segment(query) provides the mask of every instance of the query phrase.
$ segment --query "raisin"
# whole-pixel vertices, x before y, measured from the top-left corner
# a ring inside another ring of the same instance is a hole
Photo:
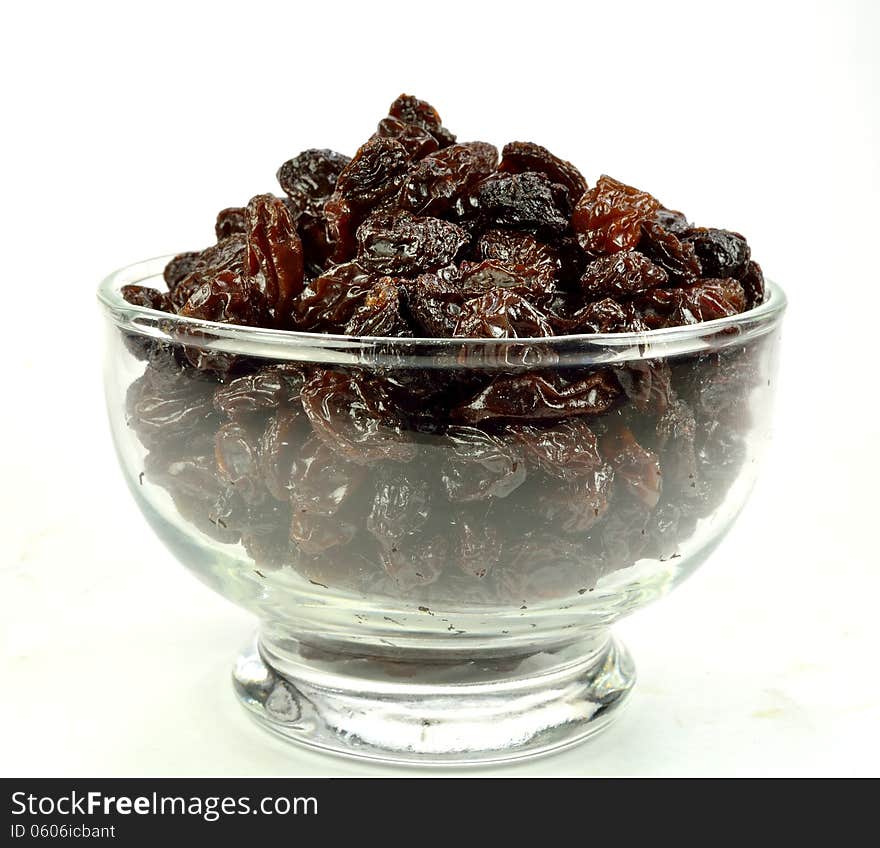
[[[555,283],[552,277],[543,272],[544,269],[521,265],[508,265],[497,260],[487,259],[477,263],[461,262],[459,285],[463,293],[470,297],[500,289],[529,299],[534,305],[543,306],[552,302],[555,291]]]
[[[575,205],[587,189],[586,180],[574,165],[555,156],[542,146],[529,142],[512,142],[504,146],[499,170],[508,173],[521,173],[529,171],[541,173],[554,183],[562,185],[567,189],[571,205]]]
[[[216,410],[234,420],[240,420],[257,413],[277,409],[285,400],[298,398],[303,378],[300,372],[290,369],[267,367],[255,373],[236,378],[218,388],[214,394],[213,403]]]
[[[217,216],[215,226],[215,234],[218,242],[233,235],[244,234],[247,232],[247,226],[246,209],[239,207],[230,207],[220,211]]]
[[[293,299],[302,292],[304,280],[304,268],[302,244],[287,207],[281,200],[270,194],[255,196],[249,203],[247,209],[247,268],[250,275],[261,274],[269,307],[276,327],[285,327],[290,325],[290,312]]]
[[[606,569],[613,570],[634,564],[641,556],[649,540],[647,528],[651,515],[651,508],[638,498],[632,497],[619,498],[616,494],[613,498],[614,508],[609,511],[598,529]]]
[[[313,436],[306,441],[294,455],[290,473],[289,484],[290,499],[294,512],[334,515],[364,481],[365,469],[340,457],[320,439]]]
[[[567,199],[565,189],[552,183],[542,174],[527,172],[522,174],[501,174],[483,181],[477,189],[477,201],[480,214],[485,220],[495,225],[550,234],[562,234],[568,227]]]
[[[580,543],[548,532],[534,532],[520,538],[505,557],[506,562],[494,572],[498,594],[502,600],[520,605],[567,597],[577,592],[593,588],[601,574],[601,565],[597,560],[585,554]]]
[[[363,302],[353,313],[345,329],[346,334],[361,336],[390,336],[403,337],[411,335],[407,322],[401,311],[400,281],[392,277],[382,277],[368,292]]]
[[[634,248],[639,240],[643,223],[650,220],[659,208],[659,202],[649,194],[622,183],[606,175],[602,175],[594,188],[587,190],[577,203],[572,216],[571,223],[582,249],[590,255],[603,255]]]
[[[217,276],[224,273],[245,274],[246,240],[242,234],[235,234],[198,253],[198,258],[193,261],[190,271],[173,285],[169,284],[172,305],[179,312],[196,290]],[[180,266],[169,272],[171,265],[175,264],[180,257],[176,257],[166,268],[166,280],[168,273],[178,274],[183,270]]]
[[[656,416],[663,415],[672,399],[673,393],[671,385],[671,370],[666,360],[634,360],[622,366],[615,366],[613,370],[618,381],[626,394],[637,410]]]
[[[431,504],[430,489],[427,480],[409,477],[403,467],[389,466],[380,472],[365,528],[386,548],[391,548],[400,543],[402,539],[419,533],[428,522]]]
[[[553,334],[553,330],[546,317],[526,300],[514,292],[501,289],[493,289],[483,296],[466,301],[462,307],[453,335],[457,337],[482,338],[509,338],[549,336]]]
[[[187,252],[178,255],[168,262],[164,269],[163,277],[170,292],[181,282],[194,271],[201,258],[201,253],[197,252]]]
[[[235,487],[235,491],[247,502],[253,503],[261,500],[265,490],[260,480],[257,445],[252,433],[243,425],[236,423],[229,423],[222,426],[215,435],[215,459],[220,477],[230,485]]]
[[[614,470],[616,479],[622,482],[629,493],[649,509],[653,509],[659,500],[661,488],[661,471],[657,455],[640,445],[629,429],[621,425],[604,436],[601,442],[601,450],[606,459]]]
[[[751,252],[745,238],[738,234],[727,230],[707,228],[696,228],[688,230],[683,237],[693,245],[701,268],[701,276],[709,278],[740,278],[745,271]]]
[[[357,230],[358,250],[358,262],[368,270],[379,274],[400,275],[412,275],[438,268],[449,264],[468,240],[468,235],[462,228],[441,219],[415,216],[401,211],[392,215],[378,214],[367,219]]]
[[[416,539],[382,551],[382,559],[387,572],[404,592],[429,585],[437,581],[443,572],[449,556],[449,542],[443,535],[436,535],[428,539]]]
[[[477,257],[481,260],[488,260],[500,263],[515,273],[545,277],[549,280],[555,278],[559,272],[561,263],[557,251],[551,246],[541,243],[533,236],[525,232],[499,229],[489,229],[481,235],[476,246]]]
[[[277,501],[288,503],[290,495],[292,467],[302,438],[299,432],[299,421],[303,414],[294,407],[280,407],[265,429],[259,440],[258,451],[261,476],[267,489]]]
[[[621,393],[618,383],[610,373],[601,370],[589,372],[585,376],[569,379],[557,374],[526,374],[510,377],[499,377],[466,404],[455,410],[456,415],[470,423],[499,418],[512,420],[559,419],[579,415],[597,415],[611,409],[616,405]]]
[[[639,302],[645,320],[651,328],[688,325],[735,315],[744,311],[746,304],[744,291],[740,283],[732,279],[718,280],[704,279],[687,286],[669,289],[656,289],[644,294]]]
[[[269,308],[265,296],[256,282],[252,279],[235,274],[230,271],[224,271],[198,287],[179,311],[181,316],[222,323],[232,323],[247,326],[266,326],[269,322]]]
[[[453,212],[461,216],[464,211],[465,198],[478,183],[494,171],[499,153],[493,145],[477,142],[452,145],[421,159],[409,172],[401,190],[400,204],[416,214],[438,216]]]
[[[573,419],[548,427],[541,428],[531,425],[513,425],[506,429],[520,447],[527,461],[549,476],[564,480],[589,475],[601,469],[605,464],[599,452],[597,437],[584,419]]]
[[[765,288],[763,272],[760,266],[755,261],[749,261],[740,280],[744,293],[746,309],[751,309],[763,303],[765,296]]]
[[[338,193],[334,193],[326,202],[323,209],[329,258],[334,263],[344,263],[353,258],[356,248],[355,236],[357,225],[357,219],[350,203]]]
[[[404,308],[412,323],[424,337],[442,338],[451,337],[454,333],[464,300],[462,293],[458,287],[444,280],[435,274],[420,275],[415,281],[403,281],[402,286],[405,301]]]
[[[407,124],[415,125],[422,128],[431,134],[437,141],[442,148],[455,142],[455,136],[444,127],[436,109],[428,103],[410,95],[402,94],[389,107],[389,116],[397,119]]]
[[[423,127],[402,121],[394,117],[388,116],[379,122],[374,138],[391,138],[403,145],[410,160],[417,161],[437,151],[440,146],[436,138]]]
[[[653,215],[652,222],[658,225],[665,230],[674,234],[679,235],[683,234],[692,227],[683,213],[662,207]]]
[[[500,559],[502,550],[502,538],[497,529],[484,521],[477,521],[464,518],[455,523],[456,536],[455,541],[456,561],[460,570],[469,576],[483,580]]]
[[[136,285],[126,285],[121,288],[120,293],[127,302],[133,305],[154,309],[160,311],[169,312],[173,311],[170,299],[170,295],[166,292],[161,292],[153,288]]]
[[[644,254],[656,265],[666,271],[670,281],[676,284],[686,284],[694,281],[702,273],[694,246],[691,242],[681,239],[674,233],[653,222],[648,222],[642,226],[641,236],[638,242],[638,250]]]
[[[292,311],[294,328],[303,331],[333,333],[342,333],[357,308],[363,303],[376,280],[357,263],[352,262],[337,265],[309,283],[298,298],[294,301]]]
[[[416,448],[408,436],[387,390],[378,380],[330,371],[318,370],[303,386],[301,396],[303,407],[319,437],[349,460],[365,465],[378,460],[411,461],[416,454]]]
[[[334,191],[340,174],[350,162],[350,158],[328,149],[308,149],[281,165],[276,174],[280,187],[291,200],[299,213],[316,217],[321,214],[324,203]]]
[[[567,480],[562,484],[555,483],[545,494],[538,504],[542,517],[558,527],[563,534],[581,534],[586,532],[603,518],[608,508],[610,491],[614,476],[613,468],[602,462],[599,467],[586,474]]]
[[[355,526],[349,522],[341,521],[338,517],[334,517],[294,510],[292,514],[290,529],[290,539],[306,554],[319,554],[332,548],[347,545],[355,536],[357,531]]]
[[[622,304],[611,298],[605,298],[570,312],[567,308],[561,313],[554,313],[551,317],[551,321],[558,333],[617,333],[644,332],[649,329],[640,313],[632,303]]]
[[[644,255],[635,251],[621,251],[610,255],[597,258],[589,264],[580,280],[580,285],[586,297],[591,300],[607,297],[627,297],[667,283],[668,274],[661,268],[655,265]]]
[[[663,473],[664,498],[695,498],[700,496],[702,492],[698,475],[695,449],[696,427],[696,419],[690,406],[684,400],[676,399],[657,420],[656,432]]]
[[[457,427],[449,429],[445,437],[450,449],[442,477],[449,498],[454,501],[480,501],[491,497],[502,498],[507,496],[524,482],[526,475],[525,461],[514,447],[499,438],[474,427]]]
[[[354,157],[339,174],[336,183],[336,194],[343,198],[355,211],[373,206],[380,200],[397,190],[405,175],[408,165],[409,158],[405,147],[395,139],[379,137],[368,141],[359,149]]]
[[[186,370],[164,371],[161,380],[155,379],[158,371],[149,367],[143,377],[131,385],[127,399],[128,422],[146,447],[168,447],[170,442],[184,442],[210,430],[216,420],[216,415],[213,408],[211,384],[192,378]]]

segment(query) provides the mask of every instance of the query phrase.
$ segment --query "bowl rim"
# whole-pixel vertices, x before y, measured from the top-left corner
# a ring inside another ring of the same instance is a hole
[[[108,317],[121,329],[178,344],[196,344],[220,352],[253,354],[284,359],[299,359],[303,356],[290,356],[290,351],[305,348],[317,355],[323,350],[356,350],[362,353],[377,352],[385,356],[394,351],[397,355],[451,355],[461,367],[461,351],[471,351],[479,359],[481,352],[494,361],[501,349],[516,348],[518,360],[531,349],[545,352],[556,350],[570,355],[574,349],[596,361],[627,359],[645,359],[717,349],[746,342],[770,332],[778,323],[787,306],[787,296],[774,280],[765,279],[765,298],[762,304],[742,313],[695,324],[640,332],[581,334],[520,338],[452,338],[365,336],[320,333],[228,324],[172,314],[129,303],[120,295],[123,285],[162,283],[162,269],[176,254],[155,257],[117,269],[99,283],[97,296]]]

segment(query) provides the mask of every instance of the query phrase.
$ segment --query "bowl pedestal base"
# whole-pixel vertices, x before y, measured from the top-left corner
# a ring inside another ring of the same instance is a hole
[[[483,659],[408,660],[401,651],[393,659],[317,650],[293,639],[253,638],[238,658],[232,677],[237,697],[261,726],[291,741],[338,754],[399,763],[428,764],[477,764],[526,758],[568,747],[605,728],[619,712],[635,682],[634,668],[629,652],[606,631],[563,647],[514,657]]]

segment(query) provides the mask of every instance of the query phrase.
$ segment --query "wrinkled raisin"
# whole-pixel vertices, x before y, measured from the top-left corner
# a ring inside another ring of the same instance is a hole
[[[634,248],[639,241],[642,224],[651,219],[659,207],[659,202],[649,194],[620,182],[606,175],[602,175],[595,186],[585,192],[578,202],[573,213],[571,223],[583,250],[592,255],[602,255]]]

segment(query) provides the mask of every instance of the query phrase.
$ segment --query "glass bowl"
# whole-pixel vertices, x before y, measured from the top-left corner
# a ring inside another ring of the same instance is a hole
[[[710,555],[745,504],[768,433],[784,295],[772,282],[763,305],[735,317],[654,332],[510,340],[355,338],[229,326],[180,317],[128,304],[119,292],[127,284],[160,286],[164,256],[122,269],[102,282],[99,293],[107,328],[106,395],[113,439],[129,489],[153,529],[181,563],[216,591],[258,616],[260,629],[233,666],[237,697],[263,726],[291,740],[336,752],[401,762],[483,762],[525,757],[567,746],[605,727],[625,702],[636,680],[632,659],[610,633],[612,622],[672,590]]]

